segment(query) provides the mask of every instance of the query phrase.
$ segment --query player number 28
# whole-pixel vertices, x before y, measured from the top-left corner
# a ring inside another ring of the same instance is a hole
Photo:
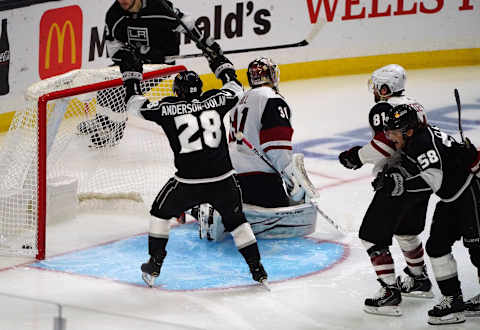
[[[434,150],[428,150],[427,152],[417,157],[417,159],[420,164],[420,165],[422,168],[423,169],[427,168],[430,164],[433,164],[439,161],[439,158],[437,154]]]
[[[199,131],[201,126],[203,130],[203,138],[205,145],[211,148],[215,148],[219,146],[221,139],[221,119],[219,115],[216,111],[211,110],[202,112],[198,118],[191,114],[187,114],[175,117],[175,122],[177,129],[186,124],[186,128],[179,134],[179,139],[181,147],[180,153],[189,153],[195,151],[202,150],[203,148],[202,142],[199,136],[196,140],[191,141],[192,136]]]

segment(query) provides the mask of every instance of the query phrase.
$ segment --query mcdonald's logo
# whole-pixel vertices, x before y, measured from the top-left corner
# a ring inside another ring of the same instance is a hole
[[[39,51],[39,77],[43,79],[64,73],[81,67],[82,63],[82,47],[83,25],[83,15],[80,7],[76,5],[53,9],[44,12],[40,22]]]

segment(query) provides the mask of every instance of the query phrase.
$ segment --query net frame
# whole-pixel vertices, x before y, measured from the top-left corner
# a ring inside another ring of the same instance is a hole
[[[37,107],[38,111],[37,118],[37,178],[37,253],[35,257],[38,261],[45,259],[46,247],[47,204],[47,159],[48,155],[47,144],[47,127],[48,103],[52,101],[98,91],[105,89],[119,87],[123,85],[122,78],[115,78],[94,83],[52,91],[38,96]],[[185,66],[179,65],[177,66],[163,67],[159,69],[143,73],[143,80],[170,76],[186,70]],[[36,98],[35,92],[29,96],[27,91],[26,99],[31,98]]]

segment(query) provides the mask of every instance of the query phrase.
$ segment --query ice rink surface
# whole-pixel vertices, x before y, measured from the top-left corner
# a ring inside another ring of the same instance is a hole
[[[403,317],[392,317],[371,315],[361,311],[365,297],[374,295],[379,287],[368,257],[357,235],[363,215],[373,195],[371,185],[371,166],[366,166],[356,171],[343,168],[337,160],[338,153],[353,145],[366,143],[370,137],[367,114],[374,100],[367,88],[368,74],[332,77],[281,83],[280,88],[292,108],[295,150],[306,154],[305,165],[313,182],[320,192],[320,207],[348,231],[345,236],[340,235],[320,217],[313,239],[337,242],[348,248],[348,253],[342,261],[323,271],[307,276],[271,284],[271,293],[253,285],[216,290],[172,291],[153,289],[102,278],[39,269],[29,266],[32,260],[0,256],[0,330],[53,329],[53,320],[58,314],[60,303],[62,316],[66,319],[66,329],[264,329],[427,329],[427,311],[438,301],[440,294],[435,283],[433,300],[405,298],[402,303]],[[408,71],[407,94],[424,104],[430,121],[458,137],[457,113],[453,92],[458,87],[463,105],[462,115],[464,132],[476,145],[480,147],[480,66]],[[148,217],[131,214],[121,214],[113,212],[83,213],[73,220],[51,225],[47,229],[47,258],[97,246],[113,241],[118,241],[148,232]],[[458,241],[454,249],[465,299],[477,294],[480,290],[475,268],[471,265],[465,249]],[[440,327],[444,329],[480,329],[480,318],[468,318],[465,324]],[[401,275],[405,263],[395,242],[392,251],[396,263],[396,274]],[[119,266],[130,267],[128,259],[120,254],[103,256]],[[428,237],[430,221],[436,198],[431,198],[426,229],[422,236]]]

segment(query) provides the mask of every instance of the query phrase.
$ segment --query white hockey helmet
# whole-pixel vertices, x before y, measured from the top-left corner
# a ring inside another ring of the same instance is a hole
[[[406,81],[406,74],[405,69],[401,66],[397,64],[391,64],[380,68],[374,71],[371,77],[368,82],[368,87],[371,92],[377,91],[381,97],[386,97],[390,96],[393,94],[404,90]],[[385,85],[388,89],[381,90]]]

